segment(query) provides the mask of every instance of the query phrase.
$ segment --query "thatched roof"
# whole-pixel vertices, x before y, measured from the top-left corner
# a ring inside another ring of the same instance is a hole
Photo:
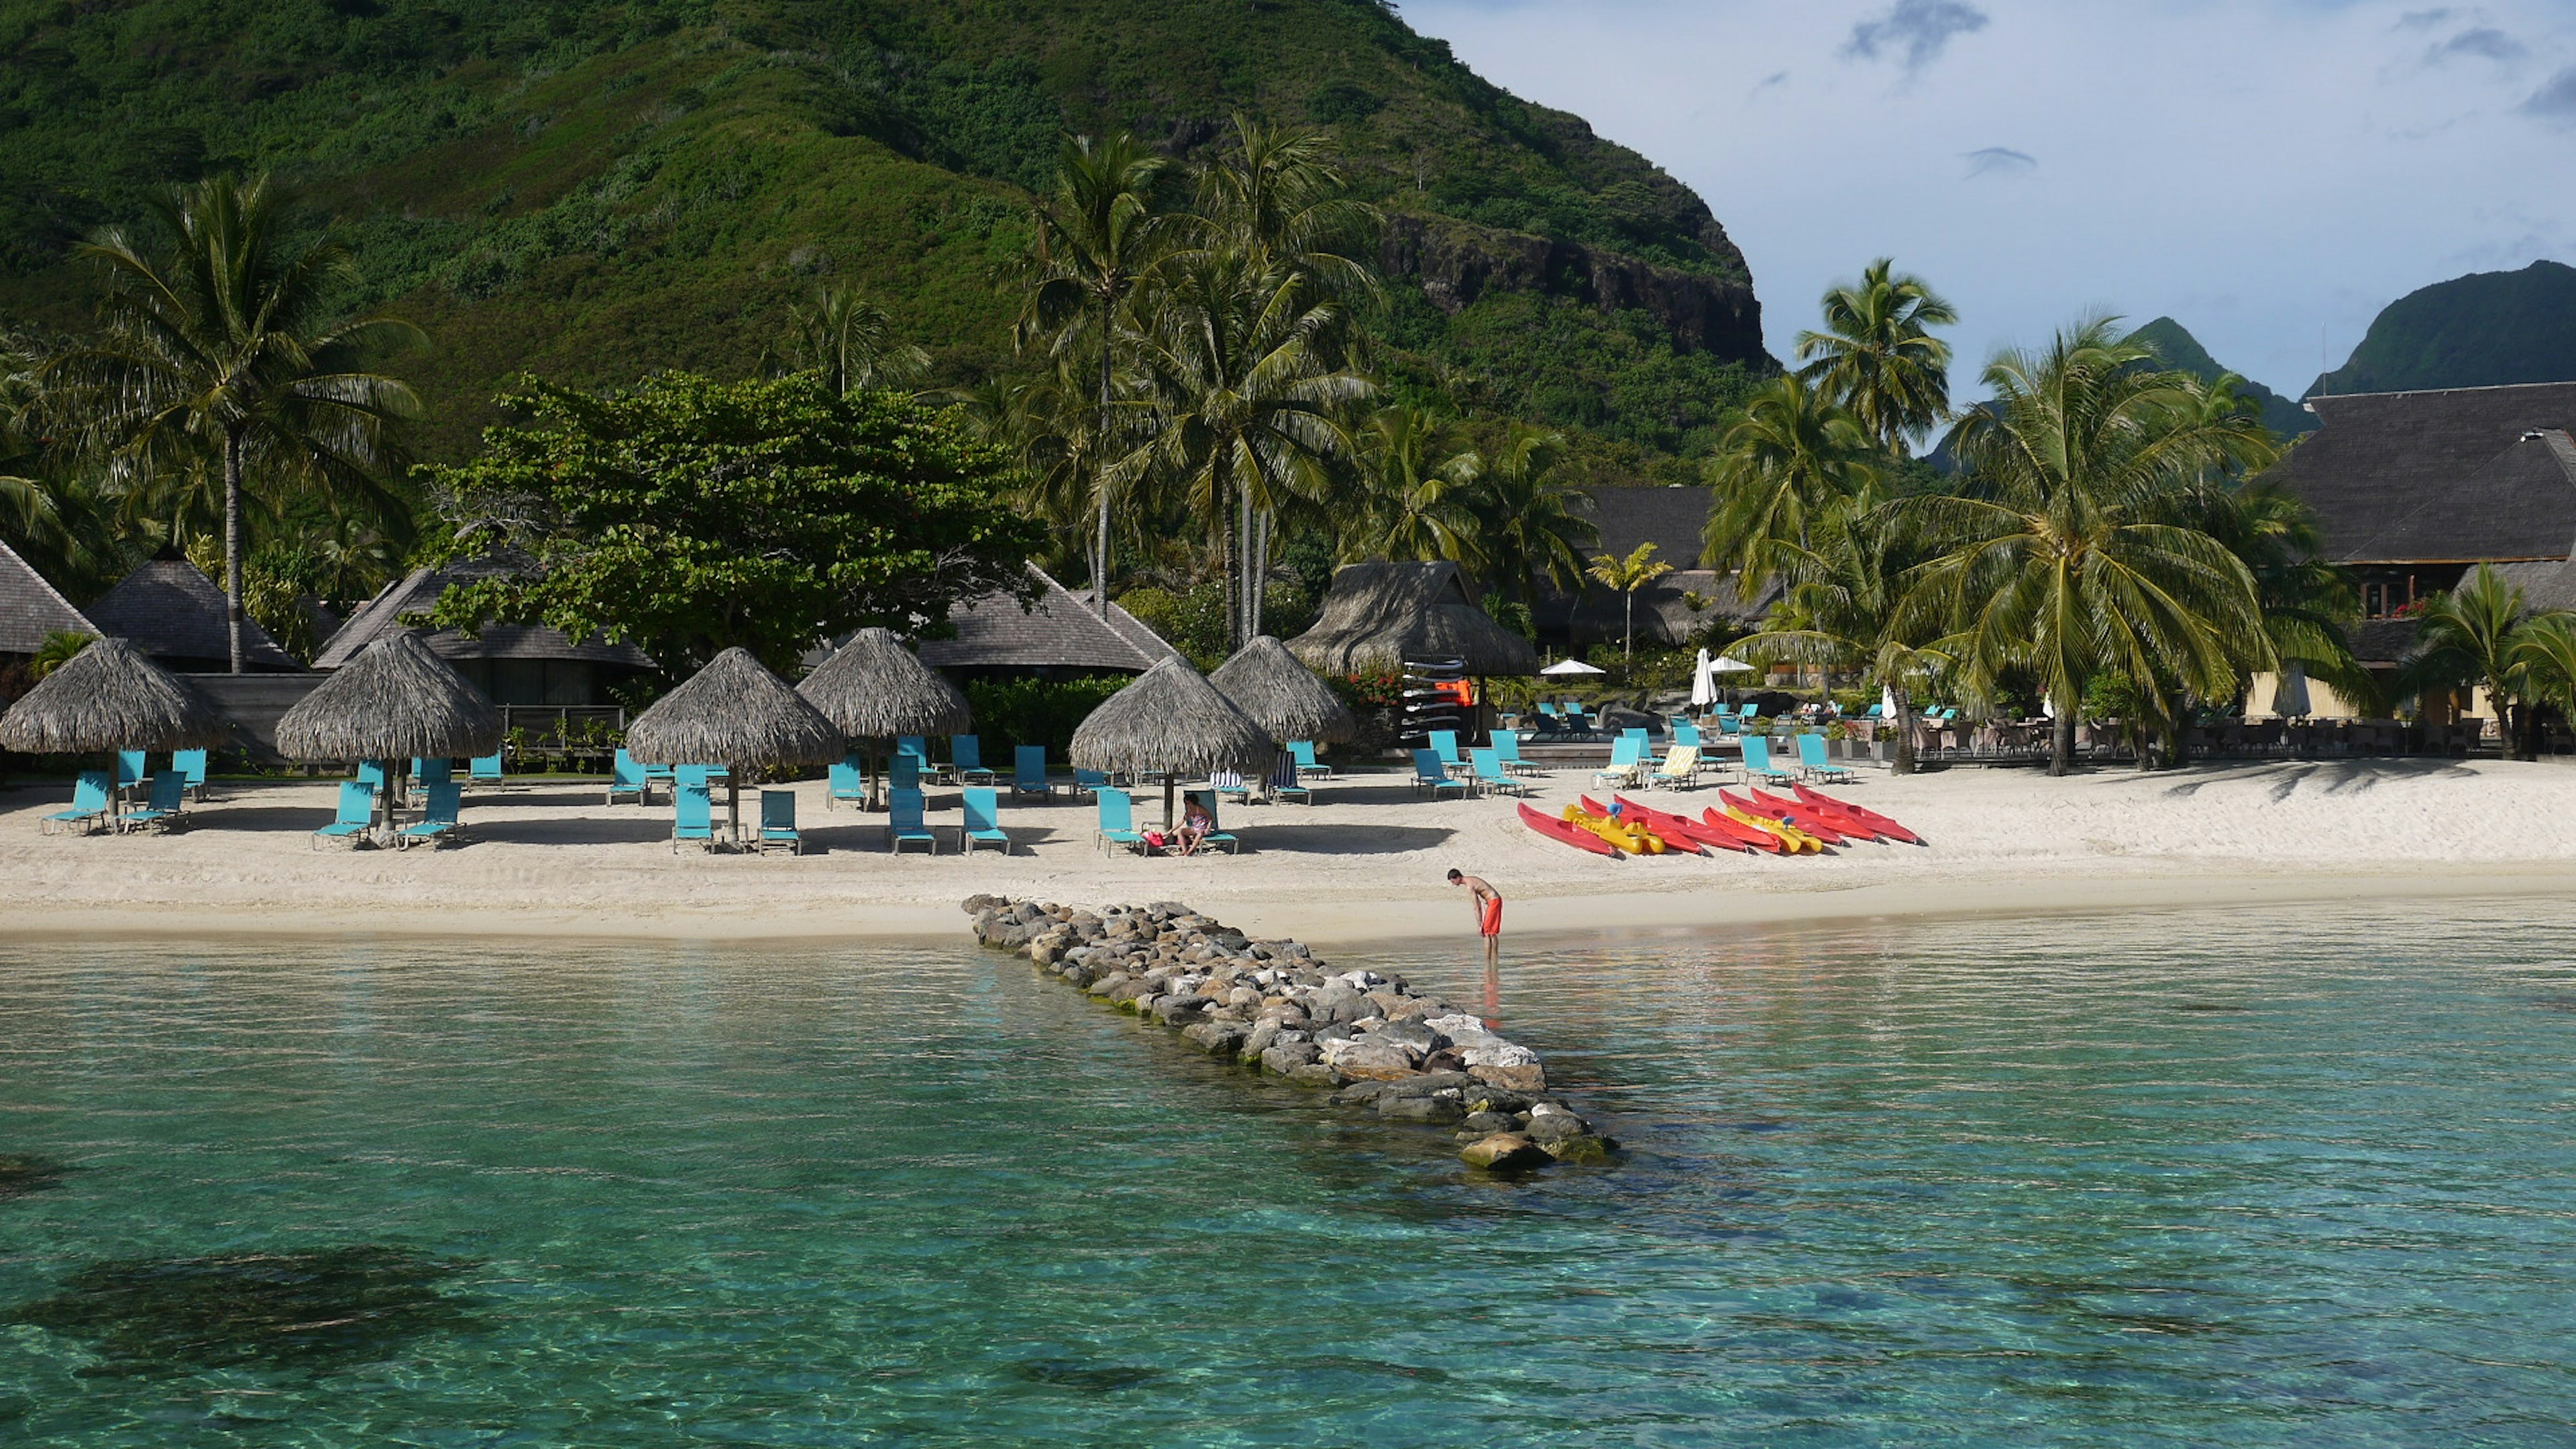
[[[625,745],[632,759],[645,764],[709,764],[752,769],[820,764],[840,759],[845,749],[843,737],[828,718],[742,648],[728,649],[637,717],[628,726]]]
[[[489,578],[522,576],[535,568],[534,561],[521,554],[501,553],[419,570],[386,587],[333,634],[313,663],[317,670],[339,669],[382,636],[411,627],[400,622],[407,616],[429,614],[449,587]],[[652,668],[651,658],[630,644],[592,640],[576,641],[549,626],[487,623],[470,638],[458,630],[441,630],[428,635],[429,647],[450,660],[578,661],[632,669]]]
[[[2576,537],[2576,382],[2327,396],[2307,399],[2322,424],[2263,476],[2305,500],[2314,514],[2326,559],[2347,563],[2458,563],[2515,559],[2566,560]]]
[[[47,639],[56,633],[97,634],[102,632],[5,543],[0,543],[0,654],[35,655]]]
[[[132,749],[157,750],[218,746],[226,742],[230,726],[220,711],[196,688],[152,662],[143,652],[123,640],[98,638],[56,669],[0,717],[0,747],[28,753],[82,753]]]
[[[1275,637],[1258,635],[1210,675],[1208,680],[1271,738],[1278,741],[1345,742],[1355,737],[1357,721],[1342,700]]]
[[[103,634],[127,639],[161,662],[229,668],[230,655],[226,599],[217,585],[183,557],[169,556],[149,560],[91,603],[84,612]],[[301,667],[258,622],[245,615],[243,623],[244,666],[251,669],[293,670]]]
[[[499,748],[502,733],[499,714],[491,701],[435,652],[416,631],[405,631],[380,638],[284,713],[276,728],[277,749],[290,760],[320,761],[481,756]]]
[[[1143,672],[1174,653],[1170,646],[1113,602],[1104,620],[1092,603],[1031,564],[1030,571],[1040,586],[1035,604],[1025,607],[1012,595],[999,592],[953,605],[948,614],[954,637],[922,641],[920,660],[931,667],[1018,670],[1045,668]]]
[[[1069,751],[1070,761],[1078,768],[1131,771],[1141,775],[1199,776],[1230,769],[1253,777],[1269,770],[1275,753],[1271,738],[1184,660],[1174,656],[1153,667],[1099,706],[1074,732]]]
[[[798,685],[795,691],[816,707],[847,739],[887,739],[900,736],[960,733],[972,727],[972,713],[963,694],[953,685],[926,666],[887,629],[861,629]]]
[[[1536,674],[1540,661],[1533,645],[1483,612],[1456,564],[1375,562],[1348,565],[1337,570],[1315,626],[1285,647],[1317,672],[1344,675],[1401,668],[1405,656],[1463,658],[1468,675],[1525,676]]]

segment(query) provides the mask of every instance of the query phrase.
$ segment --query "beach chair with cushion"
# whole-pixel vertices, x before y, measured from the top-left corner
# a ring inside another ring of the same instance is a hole
[[[612,763],[612,776],[605,793],[605,804],[614,805],[621,796],[632,796],[638,805],[649,804],[650,784],[641,765],[636,763],[622,746],[615,753]]]
[[[1595,773],[1594,784],[1612,786],[1633,785],[1644,766],[1644,741],[1641,737],[1624,735],[1612,742],[1612,755],[1608,765]]]
[[[760,795],[761,815],[757,847],[762,853],[781,848],[791,854],[801,854],[802,842],[796,821],[796,798],[793,790],[761,790]]]
[[[337,814],[334,822],[312,833],[309,845],[317,849],[326,840],[346,841],[353,847],[360,842],[373,823],[377,799],[376,791],[357,781],[343,781],[339,788]]]
[[[1652,770],[1648,777],[1650,783],[1665,788],[1678,790],[1692,788],[1697,784],[1700,750],[1696,745],[1677,745],[1669,750],[1663,763]]]
[[[190,797],[201,802],[207,798],[207,779],[209,752],[204,749],[173,751],[172,768],[183,775]]]
[[[146,805],[128,813],[117,823],[122,830],[167,829],[179,823],[184,807],[186,779],[182,772],[173,769],[157,772],[152,776]]]
[[[679,778],[694,767],[676,767],[673,793],[674,821],[671,843],[675,854],[683,843],[694,843],[703,849],[713,850],[716,843],[713,824],[711,793],[702,776],[694,780]]]
[[[908,845],[918,845],[928,853],[936,854],[936,837],[924,822],[925,798],[918,785],[891,789],[888,798],[888,838],[890,852],[899,853]]]
[[[827,809],[836,808],[838,802],[851,801],[864,808],[868,797],[867,771],[859,759],[853,755],[830,765],[827,771]]]
[[[1461,774],[1465,772],[1468,763],[1461,755],[1455,730],[1435,730],[1428,733],[1427,742],[1440,761],[1445,771],[1452,774]]]
[[[1218,813],[1218,801],[1215,790],[1203,789],[1186,792],[1190,798],[1198,800],[1208,811],[1211,824],[1208,832],[1201,840],[1201,849],[1220,848],[1238,854],[1240,843],[1237,837],[1223,831]]]
[[[1101,783],[1092,787],[1096,801],[1095,846],[1103,849],[1112,844],[1142,850],[1146,848],[1144,837],[1133,825],[1132,800],[1126,792]]]
[[[108,770],[82,771],[76,778],[74,800],[70,808],[41,817],[40,831],[52,834],[57,827],[77,825],[85,835],[92,827],[108,823],[112,775]]]
[[[1466,782],[1450,778],[1442,761],[1436,751],[1429,749],[1416,749],[1411,752],[1415,773],[1409,783],[1413,789],[1429,789],[1436,801],[1444,790],[1454,791],[1463,799],[1469,791]]]
[[[1281,803],[1296,801],[1312,806],[1313,791],[1305,784],[1301,773],[1292,756],[1283,754],[1276,757],[1273,774],[1268,783],[1269,797]]]
[[[1788,783],[1794,779],[1793,771],[1776,766],[1770,755],[1768,738],[1759,734],[1746,734],[1742,739],[1744,769],[1748,780],[1756,779],[1776,783]]]
[[[1515,731],[1497,731],[1493,737],[1493,748],[1505,773],[1516,775],[1534,775],[1540,773],[1536,765],[1523,759],[1520,753],[1520,737]]]
[[[1478,748],[1470,751],[1474,785],[1480,790],[1519,795],[1530,794],[1530,787],[1507,772],[1498,750],[1491,748]]]
[[[963,821],[959,829],[961,851],[970,854],[980,845],[998,846],[1006,856],[1011,854],[1011,838],[998,826],[998,792],[993,786],[966,787],[961,794]]]
[[[1306,779],[1328,779],[1333,777],[1333,767],[1317,761],[1315,744],[1311,741],[1290,741],[1287,747],[1297,776]]]
[[[1801,771],[1811,780],[1827,782],[1846,782],[1855,778],[1850,770],[1831,762],[1826,755],[1823,736],[1812,733],[1802,733],[1796,738]]]
[[[1106,772],[1076,767],[1073,771],[1073,791],[1075,795],[1097,795],[1109,785]]]
[[[469,760],[469,783],[476,785],[501,785],[504,781],[503,756],[498,752],[485,756],[474,757]]]
[[[1211,788],[1219,798],[1229,797],[1248,802],[1250,797],[1250,787],[1242,773],[1234,771],[1212,771],[1210,777]]]
[[[424,843],[435,847],[451,839],[461,839],[461,786],[451,780],[432,783],[424,792],[425,804],[422,820],[397,832],[394,843],[401,849]]]
[[[1014,796],[1031,795],[1050,796],[1053,788],[1046,771],[1046,751],[1044,745],[1017,745],[1014,749],[1013,778],[1011,788]]]

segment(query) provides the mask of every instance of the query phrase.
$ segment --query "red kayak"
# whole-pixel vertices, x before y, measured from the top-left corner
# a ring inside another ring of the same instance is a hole
[[[1693,855],[1702,854],[1702,843],[1690,833],[1672,827],[1677,823],[1669,816],[1658,817],[1660,812],[1626,807],[1615,818],[1642,821],[1649,832],[1663,840],[1668,850]],[[1587,813],[1604,818],[1614,818],[1612,813],[1590,797],[1580,797],[1581,804]]]
[[[1711,849],[1731,851],[1773,850],[1778,843],[1774,838],[1745,830],[1728,822],[1714,826],[1650,807],[1621,796],[1613,796],[1623,811],[1646,821],[1660,835],[1676,831]]]
[[[1793,784],[1792,789],[1798,798],[1812,805],[1839,810],[1854,819],[1872,825],[1883,838],[1920,845],[1924,843],[1918,836],[1891,818],[1880,813],[1821,794],[1802,784]]]
[[[1520,816],[1530,828],[1541,834],[1594,854],[1616,858],[1622,853],[1600,836],[1563,820],[1544,815],[1524,802],[1519,805]]]
[[[1815,837],[1828,846],[1842,846],[1849,843],[1847,836],[1821,817],[1820,813],[1811,809],[1783,810],[1769,808],[1754,800],[1738,796],[1731,791],[1720,789],[1719,796],[1726,804],[1749,815],[1779,819],[1798,830]]]
[[[1796,800],[1749,786],[1747,794],[1770,815],[1805,822],[1812,819],[1851,838],[1876,842],[1884,839],[1883,831],[1831,805]]]

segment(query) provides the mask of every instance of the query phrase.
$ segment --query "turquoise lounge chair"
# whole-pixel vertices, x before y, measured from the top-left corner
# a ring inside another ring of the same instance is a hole
[[[315,849],[325,840],[347,840],[354,848],[374,822],[377,799],[376,792],[358,781],[343,781],[339,790],[337,816],[334,822],[314,832],[309,843]]]
[[[355,772],[355,781],[380,795],[387,787],[388,771],[385,762],[376,760],[363,760],[358,762]]]
[[[649,804],[650,786],[644,767],[634,762],[627,750],[621,747],[615,753],[612,763],[612,778],[606,790],[606,804],[614,805],[621,795],[632,795],[639,806]]]
[[[1501,765],[1506,773],[1516,775],[1532,775],[1540,773],[1536,765],[1523,759],[1520,753],[1520,738],[1516,731],[1503,730],[1493,734],[1494,749]]]
[[[1809,779],[1826,782],[1846,782],[1855,778],[1850,770],[1832,763],[1826,755],[1823,736],[1811,733],[1802,733],[1796,738],[1800,767]]]
[[[1115,844],[1141,850],[1145,848],[1144,836],[1133,825],[1131,797],[1124,791],[1103,784],[1094,787],[1096,813],[1095,845],[1100,849]]]
[[[1438,757],[1444,769],[1452,774],[1464,772],[1468,763],[1461,757],[1456,731],[1436,730],[1428,733],[1427,742]]]
[[[114,756],[115,788],[120,794],[139,791],[148,783],[149,777],[147,751],[117,751]]]
[[[936,777],[928,752],[926,736],[902,736],[897,739],[894,758],[901,760],[908,757],[912,763],[916,780],[923,776]]]
[[[411,761],[411,781],[408,789],[421,791],[425,798],[429,785],[449,783],[453,777],[453,760],[445,757],[433,758],[414,757]]]
[[[1414,789],[1428,788],[1436,801],[1443,790],[1454,790],[1463,799],[1469,791],[1466,782],[1450,778],[1438,754],[1432,749],[1416,749],[1411,752],[1415,773],[1410,783]]]
[[[1612,755],[1608,765],[1594,774],[1595,785],[1617,786],[1634,784],[1645,763],[1645,742],[1640,733],[1623,735],[1612,742]]]
[[[1700,750],[1704,746],[1702,735],[1696,725],[1687,720],[1677,718],[1670,722],[1670,740],[1673,745]]]
[[[703,790],[710,789],[714,767],[701,764],[682,764],[674,767],[674,780],[676,785],[683,788],[694,786]]]
[[[965,787],[961,793],[963,821],[960,827],[961,852],[971,854],[978,845],[998,845],[1006,856],[1011,853],[1011,838],[998,826],[997,811],[998,792],[993,786]]]
[[[795,796],[792,790],[764,790],[760,792],[761,816],[757,848],[764,853],[772,849],[784,849],[793,854],[801,854],[802,842],[796,823]]]
[[[1107,772],[1078,768],[1073,769],[1073,792],[1078,796],[1088,794],[1096,796],[1109,785]]]
[[[419,844],[428,844],[434,848],[448,839],[461,838],[461,786],[451,780],[432,782],[424,791],[425,804],[422,820],[398,832],[395,837],[396,846],[406,849]]]
[[[863,763],[853,755],[829,766],[827,773],[827,809],[835,808],[840,801],[856,802],[864,809],[868,791],[867,772]]]
[[[919,844],[928,853],[936,854],[936,836],[924,823],[924,794],[917,786],[893,788],[889,794],[888,840],[890,852],[899,853],[908,844]]]
[[[470,758],[469,763],[469,783],[477,785],[499,785],[504,782],[503,755],[497,751],[491,755]]]
[[[206,791],[209,752],[204,749],[173,751],[172,768],[184,776],[187,789],[192,798],[201,801],[207,798]]]
[[[171,769],[157,772],[152,776],[147,805],[127,813],[118,824],[124,831],[151,828],[166,830],[179,821],[184,808],[186,778],[179,770]]]
[[[1287,747],[1297,776],[1301,778],[1332,778],[1334,773],[1332,767],[1318,762],[1314,741],[1290,741]]]
[[[922,762],[918,756],[900,750],[890,758],[888,776],[890,790],[912,790],[918,792],[921,788]]]
[[[1479,789],[1510,794],[1525,795],[1531,792],[1526,784],[1508,774],[1498,751],[1490,747],[1470,751],[1474,782]]]
[[[1012,791],[1015,796],[1026,795],[1051,796],[1052,786],[1046,775],[1045,745],[1024,745],[1015,746]]]
[[[1759,734],[1746,734],[1742,740],[1744,767],[1748,779],[1757,779],[1777,783],[1789,783],[1794,777],[1791,771],[1777,767],[1771,759],[1768,738]]]
[[[1220,803],[1213,789],[1186,791],[1187,796],[1198,801],[1207,809],[1211,822],[1209,833],[1202,838],[1201,848],[1220,847],[1232,853],[1239,853],[1240,842],[1237,837],[1225,832],[1219,822],[1218,807]]]
[[[715,845],[710,792],[702,777],[696,780],[678,779],[674,789],[674,819],[671,845],[675,854],[683,843],[695,843],[703,849],[713,849]],[[702,767],[678,767],[678,773]]]
[[[991,784],[995,778],[995,772],[983,766],[980,757],[980,737],[973,734],[951,735],[951,759],[949,770],[951,778],[961,783],[976,783]]]
[[[100,770],[80,772],[76,779],[74,801],[69,809],[43,816],[39,828],[45,833],[52,833],[57,825],[79,825],[84,835],[94,826],[108,823],[112,772]]]
[[[1676,744],[1669,750],[1662,764],[1653,766],[1647,776],[1648,784],[1676,790],[1692,788],[1697,784],[1699,750],[1697,746]]]

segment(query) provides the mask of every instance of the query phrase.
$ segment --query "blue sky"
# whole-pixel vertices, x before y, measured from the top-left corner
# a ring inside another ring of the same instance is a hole
[[[2540,257],[2576,263],[2576,0],[2450,5],[2398,0],[1403,0],[1404,19],[1519,96],[1581,114],[1602,134],[1640,151],[1702,194],[1750,260],[1773,353],[1784,357],[1823,288],[1883,253],[1932,280],[1958,306],[1962,385],[1997,346],[2031,344],[2085,311],[2177,316],[2224,363],[2294,396],[2350,352],[2379,308],[2407,291],[2465,272],[2519,268]]]

